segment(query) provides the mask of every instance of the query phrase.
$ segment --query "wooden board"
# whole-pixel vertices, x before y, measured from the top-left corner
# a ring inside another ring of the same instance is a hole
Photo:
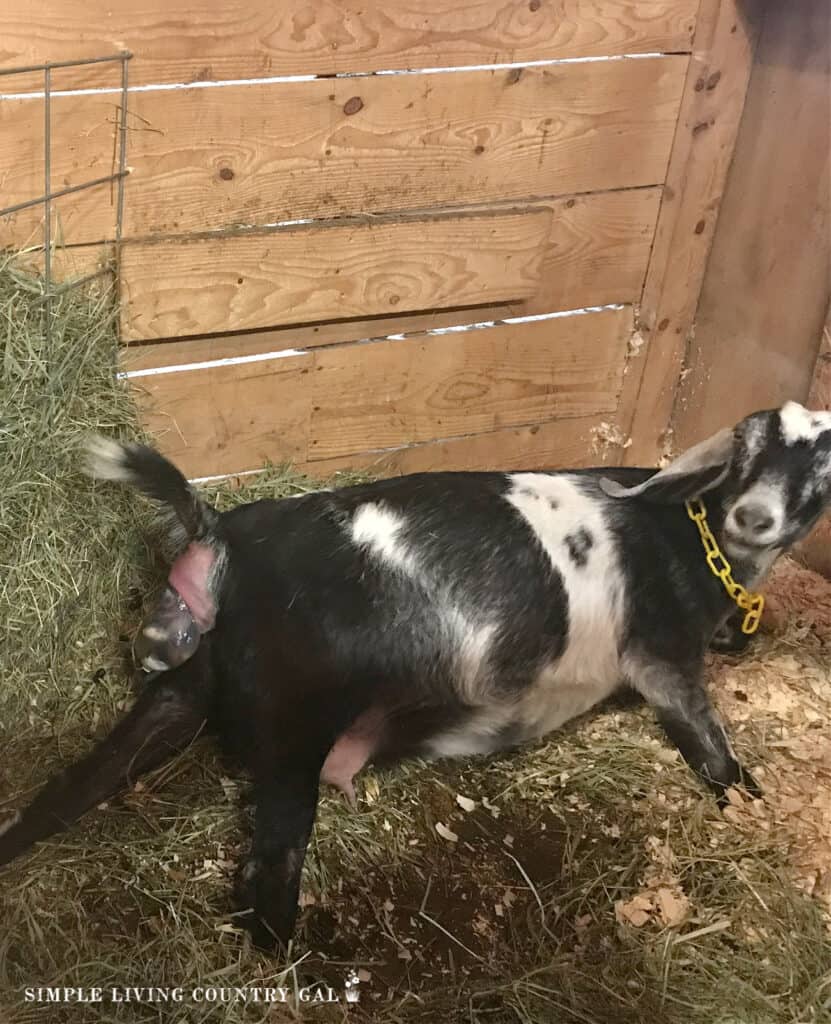
[[[690,371],[679,393],[674,426],[678,445],[687,445],[754,410],[806,398],[831,292],[831,8],[826,0],[804,0],[796,7],[769,2],[739,137],[701,297],[688,364]]]
[[[125,340],[148,339],[279,324],[302,319],[302,307],[288,301],[291,282],[284,269],[298,246],[302,248],[303,263],[321,273],[337,253],[330,245],[330,228],[276,235],[241,244],[238,238],[183,244],[125,245],[123,263]],[[494,283],[480,277],[474,286],[445,292],[454,306],[504,301],[504,306],[455,315],[438,326],[636,300],[640,296],[661,190],[653,188],[587,195],[536,205],[530,209],[551,212],[551,227],[543,243],[542,264],[536,284],[526,289],[504,277]],[[240,354],[266,347],[304,347],[418,329],[432,324],[422,319],[416,323],[390,322],[386,328],[359,325],[351,338],[345,326],[308,328],[301,336],[293,327],[290,341],[244,337],[233,342]],[[387,269],[402,262],[402,251],[418,259],[423,230],[416,225],[392,224],[383,238],[376,227],[372,243]],[[251,265],[252,254],[268,244],[273,254],[257,270],[273,276],[258,280],[257,288],[271,290],[267,307],[259,299],[259,292],[243,294],[242,268]],[[203,360],[216,343],[201,342],[198,357],[166,355],[167,362]],[[458,258],[465,235],[451,237],[454,256]],[[234,289],[226,294],[213,288],[221,276]],[[158,324],[149,324],[158,302],[165,311]],[[473,246],[478,246],[478,219],[468,230]],[[360,287],[361,281],[345,282],[342,268],[337,287]],[[348,316],[352,307],[339,304],[333,315]],[[362,257],[345,242],[348,262]],[[307,302],[322,303],[327,298],[316,290]],[[496,254],[515,263],[514,253]],[[394,307],[387,306],[373,311],[390,313]],[[275,312],[277,302],[284,302],[285,309]],[[179,342],[180,346],[193,348],[194,342]],[[523,302],[518,300],[523,290],[529,295]],[[286,237],[292,239],[287,249],[282,248]],[[500,227],[498,238],[509,239]],[[477,260],[485,260],[485,252],[477,254]],[[396,308],[406,308],[400,297]],[[433,255],[425,253],[432,266]]]
[[[500,326],[463,333],[340,346],[260,361],[209,368],[161,372],[130,380],[137,389],[145,425],[159,436],[160,446],[191,476],[238,472],[261,467],[267,461],[325,462],[324,471],[372,449],[381,449],[544,423],[557,419],[599,417],[616,406],[632,309],[627,308],[509,326]]]
[[[629,408],[631,444],[624,460],[630,465],[654,465],[661,455],[716,223],[720,203],[744,105],[758,25],[759,10],[741,0],[702,0],[679,120],[640,311],[640,327],[647,344],[632,363],[625,400]]]
[[[297,464],[298,469],[320,479],[345,469],[365,469],[379,476],[394,476],[409,473],[457,470],[545,470],[615,464],[619,461],[619,453],[610,448],[600,452],[596,451],[596,433],[602,421],[598,415],[552,421],[515,428],[506,428],[449,440],[416,444],[381,453],[374,452]]]
[[[808,536],[791,550],[790,554],[807,567],[831,579],[831,518],[827,517],[822,518]],[[831,412],[831,304],[830,302],[808,397],[807,405],[809,409]],[[763,49],[766,41],[763,37],[762,44]]]
[[[424,339],[380,342],[374,345],[338,347],[316,351],[308,457],[324,459],[415,442],[464,435],[510,426],[615,410],[620,389],[625,348],[620,335],[630,311],[617,309],[586,316],[499,327]]]
[[[306,457],[309,412],[310,372],[313,367],[313,356],[301,355],[264,362],[150,376],[131,381],[144,425],[158,441],[160,447],[189,477],[262,466],[266,460],[302,460]]]
[[[633,303],[639,300],[650,255],[661,195],[659,186],[566,197],[547,204],[552,210],[552,228],[544,254],[539,291],[514,311],[517,314],[531,314],[610,303]]]
[[[65,97],[55,101],[52,116],[51,188],[53,192],[108,176],[117,170],[116,141],[119,119],[119,98],[111,95]],[[44,170],[44,105],[42,99],[0,100],[0,209],[41,197],[46,193]],[[87,191],[70,194],[52,203],[52,241],[60,246],[114,239],[116,226],[117,184],[108,181]],[[44,210],[41,204],[0,218],[0,248],[24,249],[43,243]]]
[[[538,289],[543,250],[550,231],[550,211],[542,209],[522,213],[382,221],[340,227],[304,229],[157,244],[139,243],[124,246],[121,263],[122,312],[121,331],[123,339],[164,337],[292,323],[307,322],[518,300],[534,295]]]
[[[131,94],[125,237],[177,234],[297,220],[480,203],[663,184],[688,57],[664,57],[570,64],[510,71],[478,71],[144,92]],[[118,97],[97,95],[54,99],[53,183],[66,184],[112,172]],[[8,143],[0,148],[0,174],[8,204],[41,193],[43,180],[41,147],[28,141],[41,131],[42,103],[38,99],[0,102],[0,134]],[[63,229],[69,243],[91,242],[113,236],[114,204],[105,192],[73,195],[62,211]],[[41,212],[20,214],[13,227],[14,239],[28,236],[39,224]],[[17,140],[23,140],[25,160],[18,158]]]
[[[221,357],[242,357],[288,349],[302,349],[367,339],[380,339],[391,334],[411,333],[563,309],[573,302],[575,307],[599,305],[610,302],[632,303],[639,297],[661,190],[654,188],[574,197],[548,204],[553,211],[551,232],[544,255],[539,292],[525,302],[374,319],[303,326],[289,326],[202,338],[166,340],[164,344],[136,345],[125,353],[125,368],[137,370],[203,361]]]
[[[648,52],[689,50],[698,0],[418,0],[315,0],[285,0],[278,4],[262,0],[190,0],[174,10],[162,0],[5,0],[0,11],[0,67],[102,55],[128,48],[135,54],[130,71],[133,84],[219,80],[294,74],[320,74]],[[100,67],[64,72],[71,87],[113,85],[113,72]],[[15,80],[16,92],[42,86],[35,75]]]

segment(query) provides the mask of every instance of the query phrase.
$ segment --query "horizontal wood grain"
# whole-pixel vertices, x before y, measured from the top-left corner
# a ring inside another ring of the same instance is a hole
[[[76,186],[117,172],[116,140],[119,116],[119,97],[97,95],[65,98],[54,100],[52,124],[51,188],[53,192],[68,186]],[[0,209],[39,198],[45,194],[44,158],[44,105],[42,100],[0,100]],[[52,238],[58,244],[72,245],[114,239],[116,231],[117,184],[110,182],[52,201]],[[44,210],[41,204],[0,218],[0,248],[24,249],[43,242]]]
[[[598,451],[594,434],[603,418],[597,415],[557,420],[514,428],[505,428],[468,436],[407,446],[381,453],[373,452],[296,464],[298,469],[320,479],[346,469],[363,469],[384,477],[413,473],[458,470],[547,470],[615,464],[619,461],[619,451],[610,446]]]
[[[542,209],[518,213],[385,221],[321,229],[307,229],[163,243],[137,243],[124,246],[121,263],[122,314],[121,331],[124,340],[206,333],[214,331],[443,308],[481,302],[495,303],[528,298],[538,290],[543,251],[550,231],[550,211]]]
[[[622,190],[569,197],[542,204],[552,209],[552,226],[541,269],[539,291],[515,310],[515,314],[532,314],[611,303],[636,303],[640,296],[650,255],[662,191],[660,186],[633,190]]]
[[[502,300],[486,281],[481,281],[477,291],[444,289],[454,306],[499,302],[503,305],[453,314],[439,323],[434,312],[386,324],[320,325],[310,328],[293,327],[271,336],[245,335],[235,339],[170,342],[174,349],[163,357],[167,364],[206,359],[219,348],[241,355],[276,347],[308,347],[425,328],[637,300],[643,283],[660,197],[660,188],[650,188],[588,195],[534,204],[529,210],[551,211],[551,227],[543,243],[542,262],[537,283],[524,298],[504,277],[497,282]],[[297,247],[304,245],[304,264],[315,271],[314,292],[308,302],[325,302],[326,279],[319,274],[334,256],[328,229],[316,229],[249,238],[241,245],[238,237],[199,242],[125,246],[122,266],[125,340],[144,340],[253,327],[272,327],[282,322],[303,320],[302,307],[289,301],[291,284],[285,269]],[[418,259],[422,235],[417,222],[390,224],[387,235],[373,237],[375,252],[390,247],[389,260]],[[270,245],[271,256],[259,265],[253,292],[243,295],[251,253],[263,252]],[[153,309],[165,310],[158,324],[149,323],[148,295]],[[338,288],[361,287],[360,281],[345,281],[343,268],[336,283]],[[466,236],[451,234],[455,260]],[[399,296],[398,304],[376,309],[376,313],[408,308],[396,291]],[[338,299],[337,317],[356,315]],[[228,283],[226,292],[213,289],[220,277]],[[476,246],[478,219],[468,230]],[[348,262],[361,258],[348,244]],[[436,267],[432,253],[424,254],[432,272]],[[385,254],[382,261],[387,272],[395,270]],[[261,304],[259,295],[268,290],[268,305]],[[285,252],[281,247],[286,236],[292,239]],[[179,349],[199,355],[177,355]],[[515,261],[513,253],[501,254]],[[362,262],[357,273],[366,272]]]
[[[663,184],[688,57],[669,56],[513,70],[463,72],[132,93],[128,109],[130,176],[126,183],[125,238],[169,235],[297,220],[541,197]],[[58,186],[112,171],[118,96],[57,97],[54,101],[53,183]],[[9,204],[41,193],[43,179],[41,147],[30,141],[42,131],[42,101],[19,100],[0,103],[0,175]],[[73,244],[113,237],[115,200],[106,188],[72,196],[61,209],[65,238]],[[15,241],[36,231],[42,213],[36,210],[19,214],[9,229]],[[19,159],[18,140],[26,157]]]
[[[540,423],[576,420],[576,432],[616,409],[632,309],[628,308],[453,334],[338,346],[259,362],[155,374],[134,379],[145,425],[157,436],[160,446],[190,477],[240,472],[271,462],[321,463],[320,472],[378,461],[382,449],[435,440],[447,445],[432,454],[390,454],[399,467],[427,467],[427,458],[456,459],[456,464],[483,465],[488,458],[487,443],[469,437],[528,426],[531,439]],[[542,435],[537,452],[556,463],[559,452],[574,451],[576,433],[564,427],[569,441],[560,445],[551,431]],[[507,433],[492,458],[507,464],[510,437],[527,436]],[[451,438],[467,438],[466,448],[452,449]]]
[[[298,350],[359,341],[380,340],[390,335],[425,333],[431,330],[499,320],[521,309],[521,305],[502,304],[464,309],[440,310],[407,315],[305,325],[294,325],[237,333],[216,334],[211,336],[165,339],[148,343],[137,342],[121,349],[121,363],[125,371],[142,373],[153,369],[221,359],[255,357],[277,351]]]
[[[267,362],[144,377],[131,382],[143,424],[154,437],[162,451],[189,476],[200,476],[262,466],[266,461],[302,460],[306,459],[311,384],[309,376],[314,364],[312,355],[301,355]]]
[[[364,346],[346,346],[316,351],[309,442],[309,459],[324,459],[415,442],[449,437],[616,409],[626,346],[624,336],[629,310],[619,310],[554,320],[495,327],[478,331],[402,341],[386,341]]]
[[[0,67],[104,55],[128,48],[134,55],[130,71],[133,84],[220,80],[295,74],[320,74],[664,51],[675,52],[689,50],[698,0],[418,0],[315,0],[287,0],[278,4],[264,0],[189,0],[173,9],[163,0],[6,0],[0,9]],[[97,66],[62,73],[75,88],[114,85],[116,70]],[[17,91],[42,87],[36,75],[14,81]]]

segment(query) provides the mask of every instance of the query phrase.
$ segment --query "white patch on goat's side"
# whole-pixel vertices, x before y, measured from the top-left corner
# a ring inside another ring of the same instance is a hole
[[[400,539],[398,535],[406,523],[405,517],[381,503],[371,502],[359,506],[355,511],[352,522],[352,539],[355,544],[367,548],[389,566],[414,576],[417,570],[416,561],[412,553]]]
[[[493,638],[497,628],[493,623],[478,624],[465,614],[457,605],[442,601],[439,611],[442,628],[447,634],[446,643],[457,663],[456,681],[459,695],[464,701],[476,705],[485,699],[488,681],[487,664]]]
[[[519,719],[526,726],[529,737],[543,735],[607,697],[620,682],[620,644],[624,611],[624,582],[614,539],[606,523],[603,499],[584,493],[579,476],[520,473],[510,475],[512,489],[506,497],[528,524],[551,563],[561,576],[568,603],[568,637],[561,657],[544,667],[521,701]],[[582,565],[573,556],[573,537],[586,532],[592,540]]]
[[[831,413],[825,412],[812,412],[796,402],[790,401],[784,404],[779,411],[780,428],[783,439],[788,446],[800,442],[812,442],[822,433],[831,429]]]
[[[352,538],[355,544],[366,548],[388,567],[404,573],[423,594],[423,598],[436,612],[441,639],[441,647],[455,662],[458,691],[463,700],[474,704],[481,703],[487,684],[487,661],[493,635],[497,631],[494,624],[478,622],[462,610],[442,582],[430,578],[421,565],[414,550],[402,541],[400,534],[407,522],[405,517],[382,503],[367,503],[358,507],[352,519]]]

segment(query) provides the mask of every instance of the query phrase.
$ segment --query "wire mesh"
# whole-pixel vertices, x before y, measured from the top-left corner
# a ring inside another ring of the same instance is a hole
[[[115,269],[117,274],[120,266],[125,192],[124,183],[127,173],[127,104],[129,92],[129,63],[133,54],[125,49],[117,54],[63,61],[50,61],[36,64],[0,69],[0,77],[43,72],[44,93],[44,185],[42,195],[0,208],[1,218],[42,204],[44,214],[43,243],[44,261],[43,284],[44,330],[48,349],[50,343],[52,326],[52,299],[69,288],[81,286],[108,271],[106,267],[69,282],[58,289],[53,288],[53,272],[52,203],[58,198],[112,182],[117,182],[115,240]],[[110,174],[52,191],[51,177],[52,161],[52,70],[116,62],[121,64],[121,97],[117,127],[118,169]]]

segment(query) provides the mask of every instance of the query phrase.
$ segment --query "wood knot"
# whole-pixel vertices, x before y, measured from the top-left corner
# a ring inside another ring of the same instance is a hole
[[[234,171],[229,167],[222,167],[219,171],[219,177],[223,180],[228,181],[232,180],[235,176]]]
[[[485,151],[485,147],[482,144],[478,145],[474,148],[474,154],[479,155],[480,155]]]
[[[506,84],[509,85],[516,84],[521,79],[523,72],[523,68],[513,68],[508,73],[506,77]]]
[[[362,99],[358,96],[353,96],[344,104],[343,111],[347,116],[353,115],[359,112],[364,106]]]
[[[657,328],[658,332],[664,332],[669,325],[669,318],[665,318],[660,321]]]
[[[540,9],[541,5],[541,0],[530,0],[528,7],[531,12],[535,12]]]
[[[698,235],[702,234],[706,226],[706,222],[703,218],[696,223],[694,230],[694,233]]]
[[[712,91],[717,85],[720,80],[721,76],[721,71],[715,71],[709,76],[707,80],[706,87],[708,91]]]

